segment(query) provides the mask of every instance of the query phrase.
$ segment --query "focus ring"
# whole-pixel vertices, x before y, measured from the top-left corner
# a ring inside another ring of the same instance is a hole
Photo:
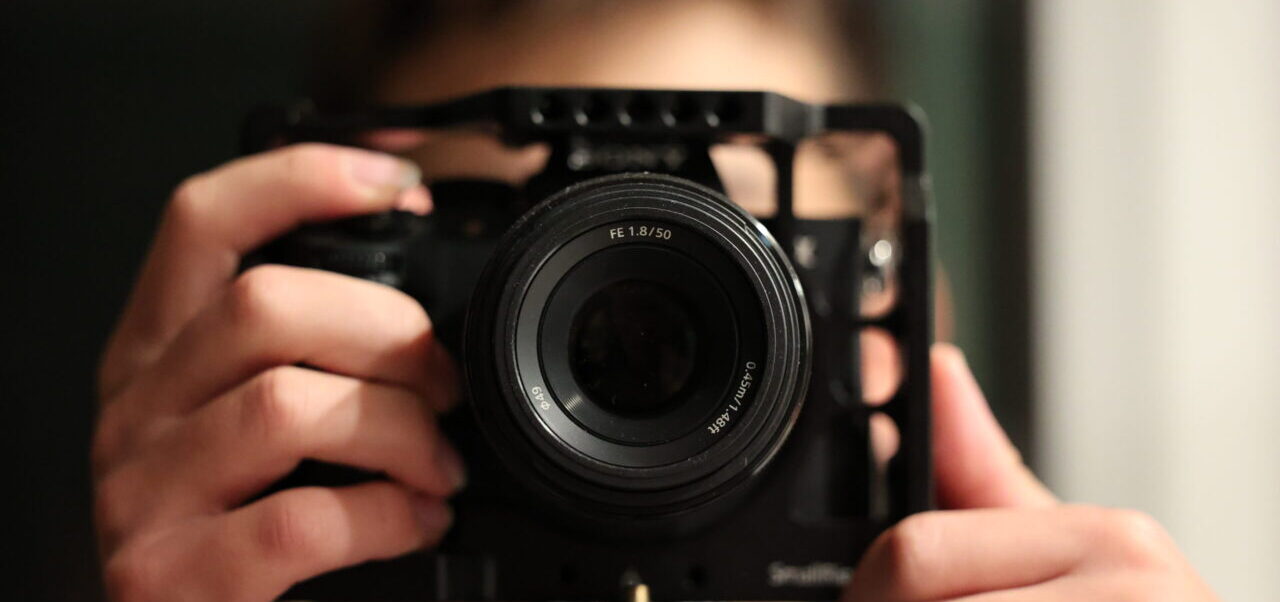
[[[534,489],[613,513],[664,514],[696,506],[725,495],[760,472],[777,451],[794,422],[807,387],[810,337],[805,305],[796,275],[765,227],[714,191],[679,178],[642,174],[597,178],[566,189],[529,212],[511,229],[482,275],[468,316],[465,355],[474,408],[488,439],[510,470]],[[533,282],[560,250],[582,233],[627,220],[666,223],[699,236],[724,256],[749,284],[763,324],[764,359],[753,403],[730,430],[703,449],[660,466],[623,466],[604,457],[584,454],[542,424],[523,379],[516,337],[521,328],[521,308]]]

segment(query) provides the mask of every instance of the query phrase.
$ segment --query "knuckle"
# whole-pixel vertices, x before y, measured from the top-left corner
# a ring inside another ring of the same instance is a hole
[[[94,520],[101,532],[110,537],[115,537],[120,533],[126,521],[126,516],[127,509],[131,508],[132,488],[126,481],[124,471],[117,470],[103,476],[97,483],[94,490],[93,505]]]
[[[1155,578],[1126,574],[1110,581],[1111,586],[1105,599],[1114,602],[1153,602],[1182,599],[1187,592],[1182,587],[1177,587],[1166,579]]]
[[[407,323],[412,324],[416,331],[430,335],[433,334],[433,324],[429,315],[421,304],[411,296],[401,290],[392,289],[398,305],[403,309]]]
[[[109,558],[103,568],[104,584],[110,600],[128,602],[164,599],[165,595],[163,568],[160,563],[161,559],[159,555],[145,553],[136,546],[124,548]]]
[[[884,568],[889,582],[894,584],[896,595],[908,598],[917,597],[916,586],[929,579],[932,570],[928,565],[928,550],[938,538],[940,526],[938,518],[929,512],[907,517],[882,535],[880,543],[884,560],[888,564]]]
[[[241,421],[245,430],[269,441],[289,441],[301,435],[305,426],[309,401],[307,377],[304,369],[289,366],[283,366],[268,370],[259,375],[251,382],[243,399]]]
[[[233,283],[228,293],[229,310],[233,321],[237,323],[254,326],[266,326],[271,324],[276,316],[283,312],[289,292],[289,269],[283,266],[273,265],[260,265],[252,268],[242,273]]]
[[[1184,580],[1169,577],[1164,575],[1150,577],[1137,587],[1134,592],[1136,600],[1151,601],[1179,600],[1181,596],[1186,596],[1197,589],[1193,584],[1188,583]]]
[[[94,427],[90,448],[90,463],[95,474],[105,471],[108,467],[112,458],[116,455],[121,445],[122,434],[118,416],[119,412],[117,404],[105,404],[101,409],[98,420]]]
[[[408,496],[400,486],[389,482],[373,482],[362,486],[361,495],[366,496],[366,503],[362,505],[362,525],[371,533],[394,533],[412,521],[412,510]]]
[[[91,473],[96,476],[103,473],[108,469],[111,460],[114,456],[114,450],[116,446],[112,434],[106,432],[105,428],[100,424],[95,427],[89,452],[89,460]]]
[[[336,554],[335,526],[330,518],[329,506],[333,503],[317,495],[311,495],[311,490],[293,490],[292,495],[275,500],[264,507],[256,528],[256,544],[265,557],[288,562],[296,561],[327,564],[333,562]]]
[[[410,341],[417,341],[426,344],[434,340],[434,334],[432,320],[420,302],[404,291],[363,281],[353,282],[359,289],[351,288],[352,294],[358,294],[367,299],[369,303],[378,307],[379,311],[369,317],[378,320],[376,324]]]
[[[1174,559],[1172,541],[1161,525],[1149,515],[1135,510],[1106,510],[1102,521],[1103,543],[1121,562],[1133,568],[1144,569],[1166,569]]]
[[[204,220],[202,199],[206,197],[205,190],[210,185],[210,176],[206,174],[199,174],[188,177],[175,187],[166,211],[166,220],[177,226],[179,230],[188,231],[200,225]]]
[[[400,324],[406,325],[405,331],[410,340],[419,341],[422,345],[431,347],[438,346],[435,333],[431,319],[425,310],[417,301],[400,291],[390,291],[395,293],[392,304],[401,310],[394,314],[398,319]]]

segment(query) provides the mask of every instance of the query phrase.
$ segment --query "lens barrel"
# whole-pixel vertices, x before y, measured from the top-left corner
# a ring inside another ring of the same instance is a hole
[[[526,213],[510,230],[481,275],[467,319],[464,348],[471,402],[485,436],[513,475],[558,504],[570,503],[579,512],[608,515],[645,516],[673,514],[713,502],[742,486],[763,469],[784,442],[800,411],[809,378],[810,334],[806,307],[796,273],[766,228],[716,191],[681,178],[649,174],[624,174],[592,179],[563,190]]]

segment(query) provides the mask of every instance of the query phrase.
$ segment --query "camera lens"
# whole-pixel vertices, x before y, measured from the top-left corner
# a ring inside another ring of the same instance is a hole
[[[480,277],[468,314],[464,350],[472,406],[484,435],[509,472],[558,508],[600,516],[678,515],[689,509],[707,507],[757,477],[783,444],[798,414],[808,382],[810,334],[798,278],[766,228],[717,192],[678,177],[626,173],[589,180],[559,192],[525,214],[506,235]]]
[[[588,298],[575,316],[570,334],[570,362],[574,376],[590,401],[610,412],[627,417],[658,415],[680,401],[694,374],[700,340],[697,325],[687,302],[676,291],[657,283],[634,279],[609,283]]]
[[[534,280],[524,306],[529,315],[518,326],[516,349],[526,351],[528,373],[558,402],[550,411],[539,411],[540,418],[562,439],[578,449],[614,461],[640,466],[679,461],[711,442],[712,433],[695,433],[726,400],[725,394],[734,378],[735,365],[748,361],[762,363],[765,346],[759,311],[747,300],[753,296],[748,280],[693,233],[677,226],[622,225],[612,224],[591,229],[564,246]],[[619,242],[609,234],[627,239],[638,228],[654,228],[681,240],[677,243]],[[610,449],[609,443],[628,446]]]

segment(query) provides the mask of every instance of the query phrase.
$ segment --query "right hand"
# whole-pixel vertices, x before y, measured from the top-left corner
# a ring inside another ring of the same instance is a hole
[[[1211,602],[1218,600],[1158,522],[1136,511],[1062,504],[1035,478],[997,422],[959,349],[946,344],[936,344],[932,351],[932,393],[933,445],[939,500],[946,509],[910,515],[880,535],[864,554],[841,600],[889,602],[1056,602],[1070,600],[1137,600]]]
[[[185,181],[172,196],[149,256],[99,368],[100,414],[93,441],[96,520],[109,595],[118,600],[183,599],[264,600],[276,597],[298,581],[345,566],[403,554],[436,543],[452,519],[444,500],[464,483],[461,461],[436,427],[435,415],[457,401],[457,376],[451,359],[435,338],[428,316],[412,298],[392,288],[332,273],[293,267],[263,266],[236,274],[243,254],[303,223],[400,208],[425,214],[431,202],[412,165],[385,154],[307,143],[241,159]],[[389,479],[346,487],[289,489],[249,502],[307,458],[385,473]]]

